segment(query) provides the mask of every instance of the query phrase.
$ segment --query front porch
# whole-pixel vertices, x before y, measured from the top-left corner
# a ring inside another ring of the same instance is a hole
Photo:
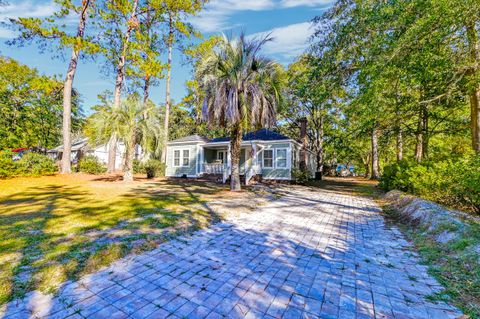
[[[226,183],[231,174],[231,168],[230,145],[220,145],[216,146],[203,146],[200,154],[201,164],[200,175],[211,175],[221,177],[222,183]],[[254,176],[261,174],[260,162],[258,158],[260,148],[257,144],[253,143],[250,145],[241,147],[239,166],[240,175],[243,177],[245,185],[249,184]]]

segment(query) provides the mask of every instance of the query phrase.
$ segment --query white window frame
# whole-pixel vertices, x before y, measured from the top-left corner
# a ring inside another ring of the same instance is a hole
[[[182,162],[182,167],[189,167],[190,165],[190,149],[182,149],[182,158],[181,156]],[[185,164],[185,159],[187,159],[187,164]],[[187,156],[185,156],[185,152],[187,152]]]
[[[188,148],[178,148],[173,150],[173,167],[188,167],[190,166],[191,158],[190,159],[191,150]],[[176,157],[174,153],[179,152],[179,158],[178,156],[179,161],[179,165],[176,165],[175,162]],[[187,159],[188,159],[188,164],[186,165],[184,164],[184,160]],[[184,154],[185,151],[188,152],[188,157],[185,157]]]
[[[275,164],[274,164],[276,169],[288,169],[288,148],[276,148],[275,151],[275,158],[274,160]],[[285,159],[285,166],[278,166],[277,162],[278,158],[278,152],[280,151],[285,151],[285,156],[284,161]]]
[[[275,166],[275,150],[273,149],[264,149],[262,159],[263,168],[274,168]],[[272,158],[271,156],[272,164],[271,166],[266,166],[265,163],[266,156],[265,155],[267,151],[271,151],[272,153]]]
[[[173,167],[181,167],[182,161],[181,162],[182,158],[181,156],[182,154],[182,150],[180,149],[174,149],[173,152]],[[177,151],[179,155],[178,158],[178,165],[175,164],[176,157],[175,155]]]

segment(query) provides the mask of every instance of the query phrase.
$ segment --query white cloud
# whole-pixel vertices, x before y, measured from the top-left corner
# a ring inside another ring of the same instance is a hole
[[[283,62],[290,62],[291,59],[303,53],[308,46],[308,39],[313,34],[314,30],[310,22],[305,22],[299,23],[276,28],[269,31],[256,33],[249,36],[250,37],[262,37],[269,33],[273,40],[267,43],[264,48],[264,53],[271,55],[276,55]]]
[[[301,6],[310,7],[323,7],[331,5],[334,1],[332,0],[282,0],[280,4],[281,7],[285,8],[289,8]]]
[[[298,7],[324,7],[333,3],[335,0],[244,0],[240,1],[236,0],[211,0],[206,6],[204,10],[200,12],[200,14],[192,19],[192,23],[202,32],[218,32],[227,30],[238,25],[236,24],[229,23],[231,16],[238,12],[253,11],[262,11],[289,8]]]
[[[5,6],[0,6],[0,22],[8,22],[8,18],[29,17],[44,17],[52,15],[55,11],[56,7],[52,1],[43,2],[35,1],[25,0],[23,1],[11,1]],[[0,38],[10,38],[14,36],[14,33],[9,30],[0,29]]]

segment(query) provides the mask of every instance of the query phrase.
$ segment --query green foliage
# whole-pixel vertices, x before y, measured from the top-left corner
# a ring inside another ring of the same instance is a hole
[[[20,160],[14,161],[14,154],[9,151],[2,151],[0,154],[0,178],[6,178],[20,176],[30,176],[53,175],[57,170],[54,161],[45,155],[37,153],[26,153]]]
[[[165,176],[166,165],[159,160],[153,159],[148,159],[142,166],[147,175],[147,178],[152,178],[161,176]]]
[[[88,155],[81,158],[78,164],[78,171],[83,173],[92,174],[101,174],[106,172],[106,168],[104,164],[100,162],[98,158],[92,155]]]
[[[447,160],[433,163],[431,162],[418,163],[411,161],[404,161],[386,166],[381,179],[380,186],[386,190],[397,189],[415,194],[425,198],[445,205],[451,207],[464,210],[471,212],[480,213],[480,156],[469,156],[455,160]]]
[[[84,35],[79,37],[77,28],[71,28],[71,24],[65,23],[65,19],[69,17],[75,17],[79,18],[82,12],[85,11],[88,20],[95,20],[97,13],[95,9],[94,1],[55,0],[55,12],[48,16],[40,18],[36,17],[22,17],[10,19],[10,26],[19,36],[11,41],[6,42],[11,45],[21,46],[33,43],[37,44],[40,52],[44,52],[48,47],[53,53],[53,57],[61,56],[68,49],[73,49],[77,51],[82,51],[83,54],[94,55],[100,50],[94,35]]]
[[[21,159],[15,162],[16,169],[15,171],[15,175],[20,176],[33,176],[52,175],[57,172],[57,167],[54,161],[46,155],[32,152],[30,152],[23,155]]]
[[[136,159],[134,159],[133,164],[133,173],[136,174],[145,173],[145,168],[144,170],[143,164],[142,162]]]
[[[308,171],[306,170],[302,170],[295,168],[293,169],[292,170],[292,176],[297,184],[304,185],[305,185],[309,182],[311,175],[312,174]]]
[[[39,74],[37,70],[21,64],[11,58],[0,57],[0,115],[0,149],[37,146],[45,148],[51,148],[59,144],[61,137],[62,115],[62,97],[63,83],[55,78]],[[73,97],[72,114],[73,131],[77,131],[82,122],[77,93],[74,91]]]
[[[136,145],[141,145],[142,149],[152,154],[157,154],[161,146],[162,136],[160,120],[158,110],[154,105],[140,101],[135,95],[131,95],[117,107],[109,103],[95,108],[95,112],[88,118],[85,133],[91,140],[97,143],[105,143],[114,135],[118,138],[125,144],[126,152],[125,154],[126,158],[124,172],[124,179],[132,179],[134,162],[133,164]]]
[[[6,178],[11,177],[16,175],[17,167],[14,161],[13,160],[13,153],[9,151],[1,151],[0,154],[0,178]]]
[[[419,167],[418,163],[411,160],[403,160],[386,166],[384,167],[379,186],[386,190],[390,190],[395,189],[407,192],[412,192],[411,175],[411,170],[417,167]]]
[[[204,105],[202,117],[211,125],[220,126],[231,129],[239,127],[247,130],[253,127],[274,125],[277,111],[282,99],[282,93],[285,80],[285,73],[281,65],[276,62],[261,55],[261,48],[271,39],[267,37],[250,40],[243,34],[237,39],[221,38],[216,47],[203,54],[201,59],[197,64],[195,77],[200,91],[204,93],[202,104]]]

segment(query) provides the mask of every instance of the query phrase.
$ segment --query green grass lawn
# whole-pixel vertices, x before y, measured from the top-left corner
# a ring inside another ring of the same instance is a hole
[[[19,178],[0,181],[0,304],[23,295],[30,290],[37,289],[54,292],[58,284],[68,279],[77,278],[129,253],[151,248],[175,233],[187,231],[205,226],[218,217],[208,207],[207,200],[229,194],[223,186],[198,182],[138,179],[132,183],[122,183],[117,176],[103,177],[75,174],[70,176],[55,176],[36,178]]]

